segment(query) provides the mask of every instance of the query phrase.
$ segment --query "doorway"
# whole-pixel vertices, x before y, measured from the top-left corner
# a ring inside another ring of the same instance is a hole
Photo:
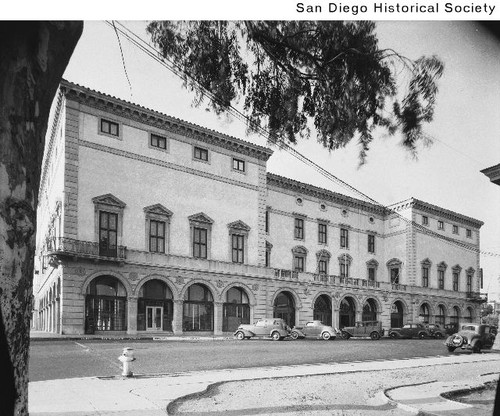
[[[163,307],[159,306],[146,306],[146,330],[151,331],[163,331]]]

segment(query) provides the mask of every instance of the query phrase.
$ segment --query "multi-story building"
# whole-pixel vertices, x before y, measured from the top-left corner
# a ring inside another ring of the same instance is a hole
[[[481,299],[479,295],[479,231],[483,222],[412,198],[387,208],[266,172],[266,165],[273,151],[145,108],[63,80],[53,108],[49,132],[47,136],[39,200],[34,316],[35,328],[70,335],[104,330],[134,334],[146,331],[179,333],[197,331],[219,334],[233,331],[238,324],[266,316],[284,317],[291,326],[314,318],[339,327],[363,320],[381,320],[385,328],[411,322],[477,321]]]

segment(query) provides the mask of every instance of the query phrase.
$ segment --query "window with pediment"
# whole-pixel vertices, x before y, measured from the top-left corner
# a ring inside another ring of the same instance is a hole
[[[160,204],[156,204],[144,208],[145,218],[145,224],[146,246],[148,251],[158,253],[169,253],[169,241],[170,219],[172,215],[172,212]]]
[[[388,271],[389,271],[390,280],[392,284],[399,284],[401,283],[400,279],[402,263],[399,259],[395,258],[394,258],[387,262]]]
[[[455,291],[459,291],[459,287],[460,275],[462,268],[458,265],[457,265],[452,268],[452,278],[453,290]]]
[[[443,261],[437,265],[438,281],[438,288],[440,289],[444,289],[445,287],[445,273],[447,268],[447,264]]]
[[[430,260],[427,258],[421,262],[422,280],[422,287],[429,287],[429,283],[430,269],[432,264]]]
[[[99,242],[99,255],[106,257],[118,257],[118,247],[122,244],[123,224],[123,214],[126,204],[114,195],[110,194],[105,194],[92,199],[94,206],[95,239]]]
[[[233,263],[246,263],[248,254],[247,252],[248,242],[248,235],[250,231],[250,227],[242,221],[240,220],[228,224],[229,233],[231,242],[231,254],[230,258]]]
[[[293,270],[299,272],[305,272],[306,270],[306,264],[307,254],[308,252],[306,248],[302,246],[296,246],[292,249],[293,261]]]
[[[207,259],[211,259],[211,237],[213,220],[202,212],[188,217],[190,228],[190,255],[196,258]]]
[[[343,253],[345,254],[342,254],[338,257],[339,265],[340,276],[346,278],[350,277],[350,268],[352,261],[352,257],[348,254]]]

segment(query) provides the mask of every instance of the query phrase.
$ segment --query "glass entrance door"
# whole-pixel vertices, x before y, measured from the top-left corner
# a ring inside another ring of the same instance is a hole
[[[163,329],[162,325],[163,321],[163,307],[159,306],[146,306],[146,330],[158,331],[162,331]]]

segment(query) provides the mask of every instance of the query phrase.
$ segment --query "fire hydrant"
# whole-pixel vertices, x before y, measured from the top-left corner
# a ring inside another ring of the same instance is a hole
[[[122,376],[131,377],[133,374],[131,370],[131,362],[135,361],[133,350],[132,348],[126,347],[125,349],[124,347],[122,354],[118,359],[122,362],[123,366]]]

